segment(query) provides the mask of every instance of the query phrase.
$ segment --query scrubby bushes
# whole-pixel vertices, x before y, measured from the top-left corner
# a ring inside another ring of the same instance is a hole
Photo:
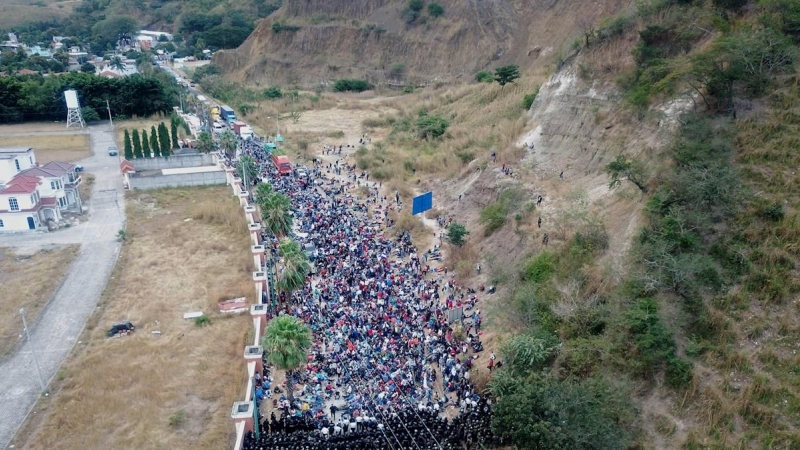
[[[355,79],[339,79],[333,84],[332,89],[335,92],[361,92],[372,89],[374,87],[365,80]]]

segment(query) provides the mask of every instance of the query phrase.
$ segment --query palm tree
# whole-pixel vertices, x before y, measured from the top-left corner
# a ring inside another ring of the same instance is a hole
[[[201,132],[198,136],[196,146],[199,151],[206,153],[208,153],[214,150],[215,146],[213,139],[210,133],[206,132]]]
[[[119,56],[114,56],[110,61],[110,67],[117,70],[121,73],[126,68],[125,64]]]
[[[230,130],[227,130],[221,134],[219,140],[219,145],[222,150],[224,150],[227,155],[230,159],[234,158],[237,146],[237,142],[236,137]]]
[[[243,179],[246,179],[248,183],[252,185],[253,180],[257,179],[259,172],[258,168],[255,163],[252,157],[248,155],[244,155],[239,158],[239,161],[236,168],[238,176]]]
[[[271,185],[267,183],[259,183],[256,189],[255,196],[257,202],[264,198],[275,193]]]
[[[293,219],[291,212],[291,203],[289,198],[279,193],[272,193],[271,195],[261,196],[257,200],[261,210],[261,214],[263,225],[265,230],[273,234],[280,236],[286,236],[291,230]]]
[[[276,287],[280,290],[290,293],[303,287],[306,275],[311,271],[311,266],[307,256],[301,249],[300,244],[295,241],[288,239],[284,239],[278,246],[279,253],[283,258],[283,269],[276,283]]]
[[[282,315],[272,319],[268,324],[261,342],[263,347],[267,354],[267,360],[277,368],[286,371],[287,393],[289,400],[293,402],[293,386],[291,372],[306,363],[308,351],[311,347],[311,329],[301,320],[291,315]]]

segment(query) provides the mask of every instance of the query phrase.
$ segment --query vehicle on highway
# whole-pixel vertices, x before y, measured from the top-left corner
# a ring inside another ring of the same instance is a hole
[[[113,146],[109,146],[111,147],[108,147],[108,155],[111,156],[116,156],[118,155],[118,151],[117,147]]]

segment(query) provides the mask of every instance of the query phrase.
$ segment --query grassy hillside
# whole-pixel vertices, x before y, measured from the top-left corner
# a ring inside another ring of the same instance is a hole
[[[800,120],[797,62],[800,15],[796,2],[773,0],[760,3],[720,1],[641,1],[637,7],[574,29],[566,51],[549,57],[558,72],[542,89],[526,122],[523,101],[543,80],[529,74],[505,89],[482,84],[445,84],[378,103],[390,111],[362,123],[362,129],[382,138],[379,145],[354,151],[351,161],[405,196],[434,188],[439,212],[449,211],[471,231],[467,246],[453,251],[448,262],[467,284],[478,281],[500,285],[500,299],[484,306],[491,312],[485,340],[508,364],[491,375],[489,387],[497,397],[495,426],[508,443],[524,448],[800,448],[797,340],[800,336],[798,265],[797,155]],[[366,108],[358,100],[324,92],[299,94],[297,103],[271,99],[254,88],[247,97],[254,118],[278,109]],[[493,151],[513,168],[515,176],[502,175],[497,167],[485,162]],[[440,137],[425,135],[423,128],[433,119],[448,123]],[[541,136],[533,152],[520,151],[518,143],[530,136]],[[564,99],[544,115],[536,112],[560,92]],[[472,270],[475,261],[483,261],[492,274],[478,278]],[[529,206],[539,193],[547,198],[541,207]],[[490,375],[478,367],[475,381],[484,382]],[[408,217],[399,226],[417,227]],[[608,188],[615,175],[621,184]],[[540,245],[545,232],[552,240]]]

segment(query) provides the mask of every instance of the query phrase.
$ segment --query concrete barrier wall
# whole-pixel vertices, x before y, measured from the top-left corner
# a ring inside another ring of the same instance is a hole
[[[132,173],[130,177],[130,189],[138,189],[143,190],[173,187],[201,186],[206,185],[223,185],[227,183],[227,178],[224,171],[219,171],[215,172],[206,172],[186,174],[163,175],[139,177]]]
[[[131,161],[134,166],[136,171],[143,171],[189,167],[195,167],[209,165],[215,165],[211,154],[190,154],[186,155],[173,155],[168,158],[159,158],[137,159]]]

